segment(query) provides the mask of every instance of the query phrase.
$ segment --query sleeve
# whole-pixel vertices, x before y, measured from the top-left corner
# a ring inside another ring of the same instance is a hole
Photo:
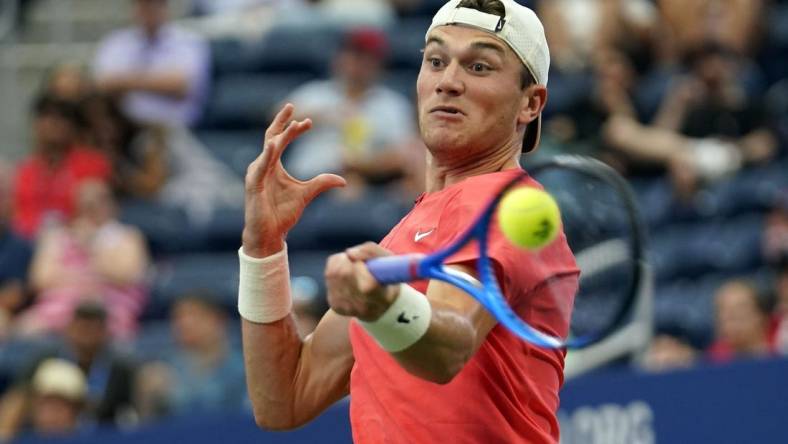
[[[92,69],[94,77],[101,78],[124,72],[128,70],[128,57],[123,55],[129,51],[123,49],[122,36],[116,33],[109,36],[101,42],[95,54],[92,65]]]
[[[188,78],[190,94],[192,95],[198,94],[207,88],[210,82],[210,49],[207,43],[197,36],[189,37],[189,44],[184,46],[178,53],[178,60],[175,66]]]

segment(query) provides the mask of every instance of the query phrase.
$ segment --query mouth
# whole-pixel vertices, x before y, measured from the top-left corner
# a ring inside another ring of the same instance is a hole
[[[454,115],[464,115],[465,113],[463,112],[458,108],[451,106],[438,106],[431,109],[429,113],[437,113],[437,112],[449,114]]]

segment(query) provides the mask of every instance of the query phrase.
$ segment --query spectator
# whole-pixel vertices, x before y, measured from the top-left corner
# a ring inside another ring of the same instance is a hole
[[[710,41],[730,48],[742,55],[752,54],[758,41],[766,1],[759,0],[659,0],[657,2],[662,20],[660,44],[664,46],[663,50],[666,60],[678,60],[688,52],[696,49],[705,42]]]
[[[35,334],[60,331],[66,326],[75,307],[86,298],[97,299],[109,308],[109,322],[108,327],[115,338],[126,340],[131,339],[136,332],[138,317],[142,311],[145,302],[144,279],[149,263],[144,239],[137,229],[122,224],[117,221],[115,204],[108,186],[102,182],[88,181],[79,187],[77,214],[68,225],[51,229],[43,233],[36,249],[30,276],[31,285],[37,294],[33,306],[21,314],[17,323],[18,331],[24,334]]]
[[[643,41],[657,22],[658,16],[656,9],[648,0],[555,0],[539,2],[538,8],[539,16],[543,19],[551,56],[552,69],[564,72],[582,70],[592,65],[594,56],[601,51],[607,51],[619,45],[630,46],[637,45],[642,51],[647,42]]]
[[[46,95],[42,95],[36,100],[33,107],[34,153],[18,166],[15,181],[14,210],[14,228],[22,235],[28,238],[35,237],[42,225],[68,221],[74,213],[74,196],[77,188],[86,179],[96,179],[105,180],[109,178],[111,169],[106,157],[100,153],[79,143],[78,132],[82,123],[80,110],[75,104]]]
[[[209,50],[207,44],[199,37],[167,24],[167,0],[129,0],[134,2],[136,27],[114,32],[103,40],[96,54],[93,67],[98,86],[103,91],[121,98],[123,111],[136,122],[162,124],[169,126],[191,126],[199,118],[209,81]]]
[[[777,265],[776,270],[775,285],[776,307],[775,314],[776,320],[775,337],[774,341],[776,350],[780,355],[788,355],[788,249]]]
[[[28,241],[18,236],[11,230],[9,218],[11,190],[9,169],[0,162],[0,343],[4,340],[10,328],[12,318],[25,301],[28,268],[32,254],[32,250]]]
[[[62,100],[74,103],[79,103],[90,94],[93,88],[92,81],[83,67],[74,63],[62,63],[54,67],[46,76],[42,88],[43,94]]]
[[[0,404],[0,441],[10,439],[22,431],[27,425],[29,414],[28,394],[35,385],[35,377],[52,358],[64,359],[77,365],[87,382],[84,408],[85,420],[107,425],[118,424],[128,420],[132,413],[132,397],[135,368],[128,358],[114,349],[111,345],[106,323],[107,313],[103,305],[85,301],[74,310],[70,323],[63,336],[58,336],[53,344],[47,347],[21,372],[13,386],[4,394]]]
[[[657,335],[652,341],[647,351],[642,364],[643,368],[649,371],[655,372],[659,372],[691,367],[695,363],[697,356],[697,352],[688,341],[678,336],[664,333]]]
[[[167,179],[167,170],[166,163],[167,149],[164,137],[165,129],[158,127],[146,127],[132,121],[123,114],[115,101],[102,94],[93,94],[84,101],[84,111],[86,123],[86,137],[99,149],[109,157],[113,170],[111,185],[115,192],[122,197],[142,198],[147,199],[157,196]]]
[[[241,179],[225,165],[214,158],[203,145],[184,128],[137,124],[126,117],[119,111],[115,102],[102,95],[94,95],[85,102],[85,110],[89,138],[109,156],[114,167],[113,186],[121,196],[140,199],[183,210],[194,225],[199,226],[211,222],[216,216],[218,211],[241,208],[243,201],[243,185]]]
[[[142,418],[150,419],[167,415],[181,415],[199,412],[241,410],[246,404],[246,389],[242,356],[239,350],[232,345],[228,336],[227,315],[224,309],[214,300],[214,296],[194,293],[181,297],[172,307],[171,324],[175,347],[163,361],[146,364],[139,374],[139,390],[137,394],[137,403]]]
[[[288,161],[290,170],[298,177],[311,177],[320,172],[342,172],[350,185],[360,190],[367,183],[384,181],[403,174],[406,145],[414,139],[414,120],[412,106],[405,97],[379,84],[387,51],[387,40],[382,32],[370,29],[359,29],[348,33],[333,63],[334,75],[331,80],[310,82],[297,89],[289,98],[301,115],[295,118],[310,117],[314,123],[313,130],[305,134],[293,148]]]
[[[42,363],[36,371],[32,379],[32,399],[30,412],[31,434],[43,437],[63,437],[75,434],[80,426],[80,417],[83,410],[87,392],[87,382],[81,370],[74,364],[68,361],[60,359],[48,359]]]
[[[771,352],[768,334],[768,311],[764,307],[756,287],[747,281],[734,280],[723,285],[717,292],[715,298],[716,320],[716,340],[708,350],[708,355],[711,360],[717,362],[726,362],[739,358],[768,356]]]
[[[715,180],[738,170],[743,164],[764,162],[776,155],[777,141],[764,107],[757,99],[749,97],[737,81],[737,74],[742,68],[741,62],[726,49],[715,45],[708,45],[691,57],[691,70],[685,78],[678,79],[665,98],[652,126],[641,126],[635,119],[622,115],[609,120],[604,131],[607,142],[624,153],[632,162],[658,165],[668,169],[675,187],[680,197],[689,198],[701,183]]]

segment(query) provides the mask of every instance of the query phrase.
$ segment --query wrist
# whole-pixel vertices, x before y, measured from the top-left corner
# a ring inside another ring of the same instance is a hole
[[[281,252],[285,246],[285,238],[283,235],[277,236],[262,236],[250,233],[245,229],[242,236],[242,244],[243,252],[248,256],[255,258],[264,258]]]
[[[431,306],[425,295],[405,284],[394,287],[397,291],[395,300],[379,319],[372,322],[359,321],[363,327],[376,341],[383,349],[391,353],[403,351],[419,341],[426,333],[429,327],[432,315]]]
[[[387,285],[382,287],[379,295],[373,299],[376,301],[371,303],[367,314],[363,318],[359,317],[357,318],[365,322],[374,322],[380,319],[389,309],[396,300],[399,295],[400,285]]]
[[[275,254],[259,258],[251,257],[243,251],[243,246],[239,251],[240,268],[239,275],[238,309],[241,317],[249,321],[262,324],[278,321],[287,316],[292,309],[287,252],[286,247]]]

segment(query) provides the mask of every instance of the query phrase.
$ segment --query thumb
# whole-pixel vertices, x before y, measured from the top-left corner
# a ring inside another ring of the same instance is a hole
[[[332,174],[321,174],[305,183],[307,203],[311,202],[316,197],[329,189],[339,187],[344,187],[346,183],[345,179],[340,176]]]

